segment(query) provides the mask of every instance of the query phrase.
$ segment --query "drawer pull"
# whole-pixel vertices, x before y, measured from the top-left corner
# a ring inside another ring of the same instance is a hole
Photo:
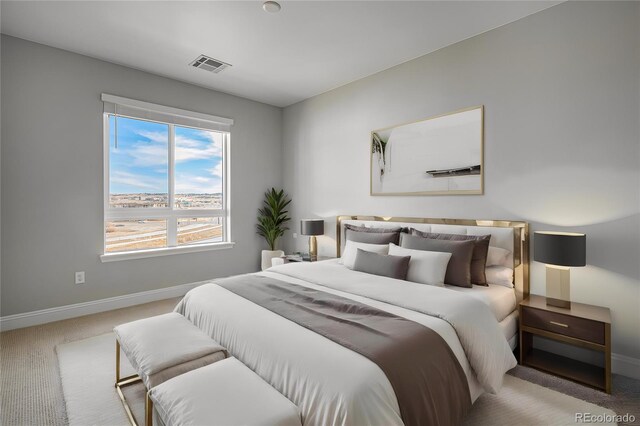
[[[570,327],[566,324],[565,324],[553,321],[549,321],[551,324],[567,328]]]

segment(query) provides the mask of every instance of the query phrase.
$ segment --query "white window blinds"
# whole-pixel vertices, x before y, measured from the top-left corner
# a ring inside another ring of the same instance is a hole
[[[150,103],[107,94],[103,93],[101,97],[104,105],[104,112],[115,115],[167,123],[182,126],[199,128],[208,130],[229,132],[234,121],[231,119],[175,108]]]

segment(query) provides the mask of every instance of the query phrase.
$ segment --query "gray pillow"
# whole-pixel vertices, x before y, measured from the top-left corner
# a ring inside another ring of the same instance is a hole
[[[364,232],[375,233],[389,233],[391,232],[398,233],[403,231],[403,229],[407,229],[407,233],[409,228],[397,227],[368,227],[349,224],[345,224],[345,229]]]
[[[372,244],[386,244],[391,243],[398,244],[399,240],[399,236],[402,228],[369,228],[347,224],[345,227],[345,232],[346,240],[350,240],[356,242]]]
[[[487,256],[491,235],[476,236],[470,235],[435,233],[430,233],[424,232],[411,228],[411,234],[420,236],[424,238],[440,240],[461,241],[473,241],[475,244],[471,264],[471,282],[477,285],[488,286],[486,279],[485,271]]]
[[[432,239],[414,235],[403,234],[401,240],[401,247],[409,249],[429,251],[446,252],[451,253],[452,255],[447,267],[444,281],[446,284],[469,288],[472,288],[471,275],[471,265],[472,257],[475,245],[474,241],[456,241]]]
[[[400,256],[384,255],[363,250],[358,248],[353,270],[381,276],[385,276],[401,280],[405,280],[407,275],[411,256]]]

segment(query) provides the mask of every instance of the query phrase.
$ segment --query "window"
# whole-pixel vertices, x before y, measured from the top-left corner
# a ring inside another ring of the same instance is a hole
[[[230,128],[231,120],[102,94],[104,103],[105,180],[104,249],[103,260],[130,254],[136,257],[172,252],[193,251],[199,248],[220,248],[229,242],[228,172]]]

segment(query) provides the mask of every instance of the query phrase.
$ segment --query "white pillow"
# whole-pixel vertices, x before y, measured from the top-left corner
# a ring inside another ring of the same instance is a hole
[[[513,269],[507,267],[501,266],[492,266],[485,269],[487,284],[495,284],[503,286],[510,288],[513,288]]]
[[[494,266],[504,266],[508,257],[512,253],[508,250],[499,247],[489,246],[487,256],[487,260],[486,265],[487,267]]]
[[[438,286],[444,286],[444,280],[448,264],[452,254],[450,253],[407,249],[391,243],[389,246],[389,254],[397,256],[411,256],[406,280],[414,282]]]
[[[365,251],[381,254],[388,254],[389,248],[389,244],[372,244],[356,242],[347,239],[345,246],[340,262],[350,269],[352,269],[354,265],[358,249],[361,249]]]

